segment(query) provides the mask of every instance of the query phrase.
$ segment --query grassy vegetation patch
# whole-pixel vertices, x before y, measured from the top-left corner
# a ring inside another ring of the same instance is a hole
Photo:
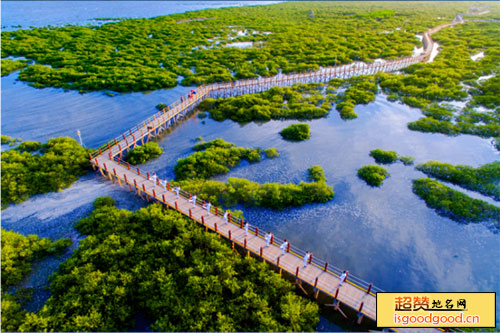
[[[310,138],[310,126],[307,124],[293,124],[280,131],[280,134],[284,139],[292,141],[302,141],[306,140]]]
[[[52,138],[45,144],[29,141],[23,143],[13,149],[1,153],[2,169],[1,182],[2,186],[1,191],[2,209],[13,203],[19,203],[36,194],[58,191],[71,185],[81,176],[87,173],[90,167],[87,149],[83,148],[73,139],[68,137]]]
[[[27,66],[27,61],[21,60],[20,60],[1,59],[1,75],[2,77],[7,75],[19,69],[23,68]]]
[[[2,57],[23,56],[35,62],[20,73],[19,78],[37,87],[56,87],[83,91],[106,90],[120,92],[154,90],[176,86],[178,76],[183,76],[182,85],[210,83],[263,76],[271,76],[280,73],[303,72],[337,64],[347,64],[356,61],[372,61],[378,58],[391,59],[411,55],[413,47],[418,41],[413,34],[436,24],[438,20],[423,11],[431,9],[449,19],[454,16],[446,6],[406,6],[395,4],[371,4],[367,6],[356,3],[282,3],[273,5],[209,9],[146,19],[126,19],[97,26],[74,26],[34,28],[29,30],[2,31]],[[253,47],[243,49],[225,46],[234,42],[254,42]],[[315,13],[314,17],[307,16],[311,10]],[[359,15],[344,15],[348,11]],[[399,15],[386,15],[394,11]],[[396,30],[404,24],[405,28]]]
[[[413,192],[423,199],[429,207],[435,209],[438,214],[460,222],[477,222],[489,220],[495,221],[496,225],[500,227],[500,208],[477,199],[474,199],[458,191],[452,189],[434,180],[427,178],[413,180]]]
[[[410,156],[402,156],[398,154],[394,151],[386,151],[379,149],[375,149],[370,151],[370,156],[373,157],[378,164],[391,164],[397,161],[401,161],[404,165],[412,165],[414,162],[414,158]]]
[[[372,186],[377,187],[381,186],[383,182],[386,178],[390,176],[386,169],[380,166],[376,165],[368,165],[358,169],[357,173],[358,177],[364,180],[368,185]]]
[[[273,87],[267,91],[256,94],[250,94],[234,97],[215,99],[206,99],[199,105],[199,109],[205,111],[209,112],[212,118],[218,121],[222,121],[228,119],[242,123],[253,121],[267,121],[273,119],[312,119],[324,117],[328,114],[332,104],[322,94],[323,84],[297,84],[291,87]]]
[[[232,144],[221,139],[217,139],[207,142],[203,142],[194,146],[195,153],[185,158],[178,160],[174,170],[176,176],[176,180],[197,179],[208,179],[216,175],[227,173],[232,168],[238,165],[242,160],[246,160],[251,163],[260,162],[263,151],[259,148],[251,149],[236,147]]]
[[[163,150],[156,142],[151,141],[144,144],[135,148],[128,152],[125,158],[126,161],[134,165],[142,164],[143,163],[159,156],[162,154]]]
[[[467,189],[478,192],[491,197],[500,202],[500,162],[494,162],[483,165],[477,168],[465,165],[456,165],[435,161],[431,161],[417,165],[415,168],[429,176],[458,185]]]
[[[2,322],[2,331],[19,331],[20,325],[24,322],[27,312],[22,309],[23,303],[29,295],[28,289],[21,289],[17,291],[16,295],[9,293],[8,289],[20,283],[30,272],[34,261],[48,255],[60,254],[64,250],[72,243],[70,239],[61,239],[53,242],[47,238],[40,238],[35,235],[31,235],[25,236],[15,232],[2,229],[1,230],[1,276],[2,298],[1,306]]]

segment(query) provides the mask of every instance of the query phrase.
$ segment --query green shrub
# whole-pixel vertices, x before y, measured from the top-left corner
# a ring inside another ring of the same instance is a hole
[[[458,191],[452,189],[434,180],[427,178],[413,180],[413,192],[426,201],[427,206],[436,210],[438,214],[448,217],[451,219],[462,222],[478,222],[488,220],[496,221],[496,225],[500,227],[500,208],[477,199],[474,199]]]
[[[1,191],[2,209],[12,203],[19,203],[36,194],[58,191],[69,186],[73,183],[81,176],[87,173],[90,169],[90,164],[88,154],[88,150],[79,145],[74,139],[65,137],[51,139],[46,143],[40,146],[39,143],[29,141],[20,145],[18,148],[5,151],[1,153],[2,164],[1,187]],[[40,151],[32,155],[31,151],[36,149]]]
[[[297,141],[302,141],[306,140],[310,138],[310,128],[308,124],[292,124],[286,128],[281,131],[280,130],[280,134],[284,139],[288,140]]]
[[[386,178],[390,176],[386,169],[377,165],[367,165],[359,169],[357,173],[359,178],[363,179],[368,185],[373,186],[380,186]]]
[[[270,148],[263,150],[264,154],[265,152],[266,158],[274,158],[279,156],[279,154],[276,148]]]
[[[458,185],[470,190],[475,191],[494,198],[495,200],[500,201],[500,162],[493,162],[482,166],[478,168],[474,168],[466,165],[453,165],[436,161],[430,161],[423,164],[416,165],[416,169],[424,173],[429,176]]]
[[[12,138],[8,136],[2,135],[1,136],[1,144],[7,144],[11,142],[12,140]]]
[[[262,152],[259,148],[253,149],[248,149],[234,146],[234,144],[227,142],[219,138],[208,142],[203,141],[192,148],[197,152],[187,157],[178,160],[174,170],[176,176],[175,180],[198,179],[208,179],[216,175],[227,173],[232,168],[238,165],[242,160],[246,160],[251,163],[260,162]]]
[[[1,75],[2,77],[7,75],[10,73],[22,68],[26,67],[27,63],[27,62],[23,60],[19,60],[1,59]]]
[[[93,203],[94,210],[105,206],[109,206],[114,207],[116,203],[116,201],[112,198],[109,196],[106,196],[102,197],[98,197]]]
[[[386,151],[379,149],[375,149],[370,151],[370,156],[373,157],[378,164],[391,164],[398,160],[398,155],[396,152],[392,151]]]
[[[157,103],[156,108],[157,110],[161,111],[167,107],[167,105],[162,103],[158,104]]]
[[[134,165],[142,164],[143,163],[159,156],[162,154],[163,150],[156,142],[146,142],[143,146],[139,146],[135,148],[128,152],[125,158],[126,161]]]
[[[326,182],[326,178],[324,174],[324,170],[319,165],[315,165],[308,169],[308,178],[310,181],[319,182]]]
[[[19,145],[16,149],[20,150],[18,151],[23,151],[32,152],[40,150],[42,147],[41,143],[34,141],[25,141],[20,144]]]
[[[399,160],[405,165],[413,165],[415,160],[413,157],[409,156],[399,156]]]

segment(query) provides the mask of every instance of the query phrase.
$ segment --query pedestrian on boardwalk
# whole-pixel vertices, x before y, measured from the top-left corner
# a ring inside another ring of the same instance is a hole
[[[248,236],[248,232],[249,224],[248,222],[245,222],[244,226],[245,232],[245,237]]]
[[[176,193],[176,197],[179,198],[180,187],[178,186],[177,185],[174,189],[175,193]]]
[[[165,189],[167,188],[167,180],[165,179],[161,180],[160,181],[161,186]]]
[[[266,247],[269,247],[271,238],[271,232],[268,231],[265,237],[266,243]]]
[[[307,250],[306,253],[304,257],[304,266],[302,267],[306,267],[308,263],[310,256],[310,254]]]
[[[285,255],[285,252],[288,246],[288,243],[286,239],[285,239],[281,245],[280,247],[282,250],[282,255]]]
[[[205,207],[207,211],[208,215],[210,215],[210,211],[211,205],[208,201],[205,206]]]
[[[223,217],[225,222],[226,224],[228,221],[228,213],[226,210]]]
[[[157,178],[158,178],[155,172],[152,177],[151,178],[151,179],[154,183],[156,186]]]
[[[193,208],[197,207],[196,206],[196,202],[197,198],[196,195],[193,195],[191,199],[188,201],[193,203]]]
[[[347,277],[347,273],[345,269],[341,275],[340,274],[339,281],[339,286],[341,286],[344,281],[345,281]]]

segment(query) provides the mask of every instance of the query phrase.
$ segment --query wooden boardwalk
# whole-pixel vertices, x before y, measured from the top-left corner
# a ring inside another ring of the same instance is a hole
[[[90,160],[94,168],[99,170],[102,175],[127,187],[146,199],[156,201],[185,215],[210,230],[229,240],[233,245],[276,266],[280,273],[284,272],[295,279],[300,288],[307,287],[314,290],[315,299],[319,294],[326,295],[331,299],[334,309],[338,309],[341,303],[357,313],[358,324],[365,318],[376,322],[376,293],[382,291],[349,273],[347,280],[340,284],[339,276],[343,273],[340,269],[313,256],[304,267],[304,251],[291,245],[283,254],[280,245],[284,242],[276,237],[268,247],[262,233],[257,226],[250,226],[247,236],[243,227],[243,221],[230,217],[226,223],[221,209],[213,206],[209,213],[200,199],[194,204],[189,201],[190,195],[180,190],[179,198],[169,185],[164,187],[150,179],[150,174],[120,160],[128,151],[159,135],[194,110],[205,98],[218,98],[265,91],[274,86],[290,86],[297,83],[318,83],[327,82],[334,78],[347,78],[359,75],[370,75],[379,72],[394,72],[414,63],[428,61],[434,44],[430,36],[442,28],[459,24],[464,22],[454,22],[430,30],[424,34],[423,40],[424,50],[422,54],[406,58],[370,64],[361,63],[321,69],[317,71],[297,74],[281,74],[274,77],[245,80],[201,86],[176,102],[125,132],[120,136],[106,143],[90,154]],[[390,329],[399,332],[430,330],[436,331],[436,329],[407,329]]]
[[[121,161],[111,160],[104,154],[94,159],[95,164],[102,166],[101,171],[104,176],[127,187],[141,196],[161,203],[175,210],[192,219],[207,229],[211,230],[226,238],[240,247],[273,264],[297,278],[299,283],[303,282],[336,299],[365,316],[375,321],[376,317],[376,308],[375,289],[366,283],[362,286],[352,280],[360,280],[349,275],[344,283],[340,284],[339,276],[341,271],[332,266],[326,265],[317,258],[312,257],[308,264],[304,267],[303,251],[292,246],[283,254],[279,246],[284,242],[276,237],[268,248],[262,231],[259,231],[257,226],[250,226],[246,236],[242,221],[229,217],[227,222],[223,219],[224,210],[212,206],[209,213],[203,206],[203,201],[197,199],[196,205],[189,201],[189,194],[181,191],[179,198],[170,186],[164,187],[149,179],[147,174]]]

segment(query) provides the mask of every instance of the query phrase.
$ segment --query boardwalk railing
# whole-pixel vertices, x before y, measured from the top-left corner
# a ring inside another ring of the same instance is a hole
[[[463,21],[447,23],[431,29],[424,33],[422,40],[424,51],[420,54],[400,59],[379,62],[365,63],[360,62],[351,64],[324,68],[318,70],[301,73],[279,74],[272,77],[249,79],[232,82],[217,83],[198,87],[194,94],[190,94],[171,104],[121,135],[100,146],[89,155],[91,159],[116,146],[122,140],[128,141],[127,137],[132,141],[130,145],[126,142],[126,149],[138,141],[155,135],[194,109],[206,98],[219,98],[265,91],[275,86],[291,86],[297,83],[325,83],[335,78],[345,79],[360,75],[371,75],[381,72],[394,72],[413,64],[430,60],[434,44],[431,35],[444,28],[463,23]],[[112,157],[120,152],[112,151]]]
[[[243,243],[232,235],[230,229],[226,235],[216,224],[205,223],[204,216],[198,217],[189,209],[178,207],[177,201],[170,202],[165,198],[176,192],[168,182],[163,188],[158,179],[154,185],[149,173],[122,160],[122,155],[137,146],[138,142],[142,143],[158,135],[172,125],[195,109],[205,98],[218,98],[265,91],[275,86],[291,86],[297,83],[320,83],[327,82],[334,78],[347,78],[358,75],[369,75],[381,72],[390,72],[397,71],[412,64],[429,60],[434,44],[430,36],[442,28],[464,22],[456,22],[437,27],[426,32],[423,37],[424,53],[402,59],[367,64],[361,63],[325,68],[304,73],[279,74],[273,77],[244,80],[200,86],[195,91],[168,106],[116,138],[105,143],[89,154],[92,165],[98,168],[103,175],[116,180],[120,183],[124,182],[130,189],[140,195],[145,194],[147,199],[152,199],[174,209],[231,241],[232,245],[236,244],[263,259],[294,276],[297,281],[303,281],[313,287],[315,291],[319,290],[333,298],[335,305],[337,300],[358,312],[358,321],[364,315],[376,321],[376,314],[372,303],[369,309],[363,308],[364,302],[371,302],[365,297],[374,297],[381,290],[360,278],[349,274],[345,283],[351,285],[352,290],[360,290],[351,295],[344,293],[339,294],[340,284],[334,289],[325,289],[324,284],[318,284],[319,276],[309,276],[310,273],[299,272],[300,265],[292,267],[280,263],[280,257],[272,258],[263,252],[263,246],[260,251],[247,247],[246,237]],[[313,255],[309,258],[309,264],[322,274],[337,278],[345,271]],[[289,243],[286,252],[300,262],[305,257],[305,251]],[[226,222],[233,226],[233,231],[243,229],[245,224],[244,220],[228,213]],[[265,235],[258,227],[248,224],[248,231],[261,242]],[[227,212],[215,206],[210,208],[210,212],[219,218]],[[207,207],[204,201],[197,198],[192,210]],[[179,189],[179,198],[192,199],[193,195],[181,189]],[[283,240],[273,235],[272,244],[278,246],[283,244]],[[358,293],[356,300],[351,296]]]
[[[361,290],[374,296],[378,292],[383,292],[383,291],[364,280],[349,273],[347,282]],[[138,184],[133,182],[118,174],[113,170],[107,170],[107,166],[103,165],[107,172],[113,172],[114,177],[119,178],[140,192],[142,191],[151,198],[165,205],[170,205],[165,199],[157,195],[154,190],[150,193],[145,187],[141,188]],[[326,272],[338,277],[345,271],[313,255],[310,259],[309,263],[316,266]],[[114,161],[120,165],[135,173],[140,177],[146,180],[152,180],[152,176],[149,172],[132,165],[127,162],[115,157]],[[302,260],[307,252],[289,243],[286,252],[291,253]],[[242,218],[238,218],[232,215],[228,212],[228,222],[243,228],[246,221]],[[249,224],[248,231],[264,240],[265,233],[256,226]],[[224,217],[226,210],[216,206],[211,206],[210,212],[217,216]],[[179,189],[179,196],[191,200],[194,195],[181,189]],[[279,246],[285,241],[274,235],[271,243]],[[206,201],[196,197],[196,205],[203,208],[206,207]],[[175,192],[170,183],[166,182],[164,189],[173,193]],[[158,178],[156,182],[156,186],[162,186]],[[172,206],[176,210],[177,208]]]

